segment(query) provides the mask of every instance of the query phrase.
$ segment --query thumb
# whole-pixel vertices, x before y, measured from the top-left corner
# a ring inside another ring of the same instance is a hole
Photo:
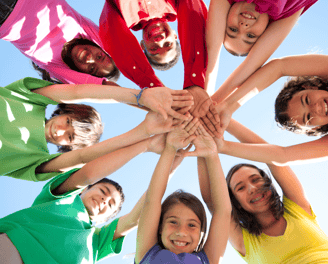
[[[163,116],[164,120],[167,120],[168,116],[165,110],[161,107],[160,107],[157,109],[159,114],[162,116]]]
[[[193,151],[184,153],[183,156],[186,157],[193,157],[197,156],[198,153],[197,150],[195,150]]]

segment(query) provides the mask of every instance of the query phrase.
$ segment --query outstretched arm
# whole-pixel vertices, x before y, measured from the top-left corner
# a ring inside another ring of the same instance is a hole
[[[206,24],[206,41],[208,56],[208,62],[205,79],[205,90],[207,90],[209,94],[213,93],[215,89],[215,85],[219,66],[219,57],[225,34],[226,28],[226,21],[230,6],[229,2],[226,0],[211,0],[209,5],[208,18]]]
[[[136,105],[137,103],[137,98],[136,98],[141,91],[139,90],[121,87],[113,85],[79,84],[81,85],[63,84],[58,84],[56,85],[49,86],[34,90],[33,92],[40,94],[53,100],[60,103],[77,103],[81,102],[100,103],[104,103],[121,102]],[[143,91],[140,97],[139,103],[149,109],[159,113],[166,119],[168,115],[172,116],[179,119],[186,119],[183,115],[173,110],[172,107],[181,108],[186,106],[190,106],[193,104],[192,97],[187,91],[181,90],[174,90],[164,87],[158,87],[155,89],[147,89]]]
[[[207,192],[205,196],[205,202],[208,202],[212,217],[208,237],[204,247],[205,252],[211,264],[212,263],[219,263],[223,257],[226,247],[228,239],[231,213],[231,206],[227,187],[224,175],[221,166],[214,140],[206,131],[201,125],[196,131],[197,138],[193,142],[196,148],[196,151],[191,153],[191,155],[197,154],[198,157],[202,157],[203,161],[205,161],[206,165],[204,163],[204,170],[207,166],[206,173],[199,177],[202,196],[205,190]],[[201,176],[207,176],[206,180]],[[217,236],[219,232],[221,236]],[[205,183],[201,181],[205,180]],[[201,188],[205,187],[205,189]]]
[[[315,76],[328,77],[328,70],[326,66],[328,63],[328,55],[300,55],[298,56],[290,56],[279,59],[273,59],[254,73],[232,94],[222,102],[215,106],[215,111],[219,114],[221,123],[222,133],[228,125],[232,114],[241,106],[254,96],[268,87],[281,77],[286,76]],[[228,114],[229,119],[225,119],[225,118]]]
[[[140,217],[141,211],[143,207],[146,197],[146,192],[145,192],[138,201],[132,210],[127,214],[121,217],[120,218],[118,222],[117,227],[114,234],[113,240],[114,240],[120,237],[125,236],[136,227],[137,227]],[[179,156],[175,156],[170,172],[169,179],[170,180],[175,172],[177,168],[181,163],[182,162],[184,157],[181,155]]]
[[[36,172],[40,173],[62,171],[66,171],[74,167],[79,167],[95,159],[104,155],[139,142],[150,137],[151,135],[165,133],[173,130],[176,125],[178,120],[173,120],[170,116],[166,121],[160,115],[150,111],[143,122],[133,129],[123,134],[116,137],[105,140],[92,146],[81,149],[71,151],[63,154],[49,161],[44,163],[37,167]]]
[[[252,74],[267,61],[267,60],[279,46],[283,41],[289,33],[297,21],[303,9],[301,9],[290,17],[279,20],[271,23],[265,31],[260,37],[251,49],[248,55],[245,59],[240,65],[226,80],[212,97],[213,101],[219,102],[223,100],[227,97],[238,87],[245,82],[248,77]]]
[[[151,247],[156,244],[158,227],[161,211],[161,201],[166,189],[170,169],[177,150],[188,145],[195,136],[189,136],[188,132],[183,129],[187,126],[187,122],[184,122],[180,127],[168,134],[165,148],[159,160],[154,172],[148,188],[144,205],[141,215],[138,229],[137,240],[137,245],[135,261],[138,264]],[[197,119],[194,119],[188,127],[191,134],[194,133],[197,123]]]
[[[269,167],[273,176],[276,180],[280,186],[285,196],[293,201],[300,206],[306,211],[311,214],[310,206],[307,200],[302,186],[299,180],[292,170],[288,167],[280,167],[270,164],[268,164]],[[234,136],[239,140],[244,143],[258,144],[267,143],[263,139],[253,132],[236,121],[232,120],[228,128],[228,132]],[[249,153],[250,155],[253,153]]]

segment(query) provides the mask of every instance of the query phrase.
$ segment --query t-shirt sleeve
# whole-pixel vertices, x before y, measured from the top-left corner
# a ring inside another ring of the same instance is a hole
[[[56,172],[42,173],[36,174],[36,168],[43,163],[44,163],[53,159],[61,155],[63,153],[54,153],[56,154],[46,155],[45,154],[44,158],[39,159],[38,161],[31,165],[12,172],[6,174],[6,177],[7,176],[23,180],[34,181],[45,181],[58,175],[62,173],[63,172]]]
[[[287,210],[289,214],[296,218],[301,219],[305,217],[313,220],[316,219],[316,216],[312,209],[312,207],[310,208],[311,210],[311,215],[310,215],[302,208],[294,202],[286,197],[287,196],[283,196],[283,202],[285,209],[286,210]]]
[[[98,249],[97,260],[98,261],[106,257],[120,253],[122,249],[124,238],[125,237],[121,237],[113,241],[114,234],[119,220],[119,218],[113,221],[109,224],[104,226],[101,228],[96,228],[94,235],[95,236],[94,241],[96,240],[98,245]]]
[[[65,197],[75,195],[80,193],[84,190],[82,189],[78,189],[70,191],[60,195],[56,195],[52,194],[52,190],[53,190],[61,184],[67,179],[75,172],[80,169],[76,168],[69,171],[62,173],[48,182],[43,188],[41,192],[37,197],[34,202],[32,206],[44,203]]]
[[[35,78],[28,77],[23,79],[22,79],[15,82],[6,86],[5,88],[11,91],[11,94],[18,97],[23,100],[26,100],[27,103],[31,103],[47,106],[48,104],[57,105],[58,103],[46,97],[31,91],[32,90],[45,87],[51,85],[53,85],[53,83]]]

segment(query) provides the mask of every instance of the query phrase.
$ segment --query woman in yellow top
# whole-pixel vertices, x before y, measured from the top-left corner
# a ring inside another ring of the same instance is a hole
[[[320,228],[299,180],[289,167],[280,167],[268,164],[273,176],[283,191],[283,197],[282,202],[269,177],[264,171],[250,164],[238,164],[231,169],[227,176],[227,182],[232,205],[232,215],[230,227],[229,241],[247,263],[288,263],[292,264],[319,263],[328,263],[328,237]],[[227,131],[244,143],[266,143],[262,138],[232,119]],[[211,211],[211,198],[209,194],[209,183],[206,179],[206,165],[199,159],[199,176],[203,184],[201,188],[203,198]],[[218,149],[222,149],[225,141],[216,138]]]

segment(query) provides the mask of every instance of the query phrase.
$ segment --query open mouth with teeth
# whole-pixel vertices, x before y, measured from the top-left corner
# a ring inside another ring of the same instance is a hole
[[[328,113],[328,107],[327,102],[328,101],[324,100],[325,113],[326,117]]]
[[[257,18],[253,15],[247,12],[244,12],[240,13],[241,16],[247,19],[255,19]]]
[[[180,247],[184,247],[188,245],[190,243],[188,242],[179,241],[171,240],[172,243],[176,246]]]
[[[260,195],[259,195],[255,198],[250,201],[250,203],[258,203],[264,201],[266,197],[265,193],[264,193]]]

